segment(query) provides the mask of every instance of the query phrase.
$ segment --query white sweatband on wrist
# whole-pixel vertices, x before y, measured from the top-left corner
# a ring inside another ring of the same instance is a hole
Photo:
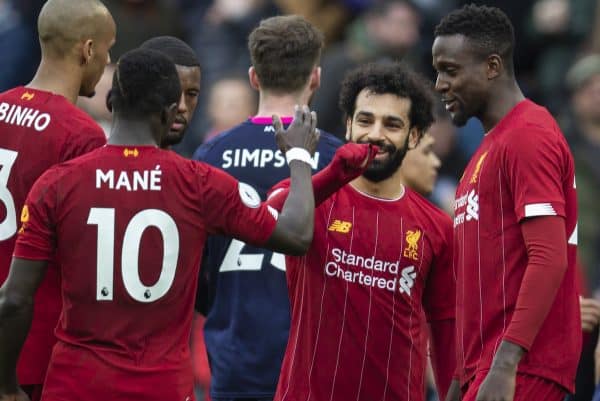
[[[298,147],[290,148],[285,154],[288,166],[292,160],[298,160],[311,165],[312,159],[310,153],[306,149]]]

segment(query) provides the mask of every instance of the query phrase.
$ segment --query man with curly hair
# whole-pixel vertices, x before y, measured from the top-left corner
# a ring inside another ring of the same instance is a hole
[[[288,286],[292,318],[289,338],[275,398],[279,401],[304,400],[325,401],[424,400],[426,348],[421,330],[426,315],[431,327],[432,354],[439,392],[445,396],[454,368],[454,290],[451,258],[452,246],[452,224],[449,217],[411,189],[402,185],[399,167],[408,149],[413,149],[432,122],[432,103],[427,84],[418,76],[397,63],[365,65],[351,72],[344,80],[340,97],[340,107],[346,115],[347,139],[351,142],[376,146],[379,150],[371,163],[362,174],[345,185],[339,178],[322,193],[315,184],[316,203],[314,239],[306,257],[286,257]],[[275,189],[268,202],[276,208],[276,197],[285,198]]]
[[[437,71],[436,89],[456,125],[464,125],[470,116],[480,119],[486,131],[485,137],[466,168],[456,192],[454,231],[454,267],[457,273],[457,380],[453,384],[450,399],[459,399],[462,389],[463,401],[534,400],[561,401],[567,391],[572,392],[581,344],[581,327],[578,298],[575,282],[575,266],[577,235],[577,210],[573,158],[559,127],[546,109],[525,98],[516,81],[513,66],[514,35],[512,24],[503,12],[497,8],[469,5],[447,15],[436,28],[432,51],[434,67]]]

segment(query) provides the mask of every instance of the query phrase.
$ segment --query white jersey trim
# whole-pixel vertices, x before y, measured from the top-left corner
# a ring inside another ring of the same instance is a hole
[[[525,205],[525,217],[546,216],[554,216],[558,215],[550,203],[535,203],[531,204]]]

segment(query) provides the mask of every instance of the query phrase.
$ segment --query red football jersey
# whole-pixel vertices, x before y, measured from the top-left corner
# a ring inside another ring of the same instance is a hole
[[[16,239],[17,219],[29,191],[37,178],[50,167],[56,164],[79,156],[105,144],[106,140],[102,129],[86,114],[73,105],[64,97],[47,92],[22,87],[18,87],[0,94],[0,185],[2,185],[0,200],[2,204],[0,208],[0,284],[6,280]],[[53,331],[58,320],[60,309],[59,275],[57,269],[51,265],[35,299],[34,317],[30,331],[18,363],[18,379],[21,384],[39,384],[43,382],[52,347],[56,341]]]
[[[419,195],[407,189],[401,199],[385,200],[372,197],[357,190],[351,185],[346,185],[316,209],[314,240],[306,257],[287,257],[287,274],[292,318],[289,338],[275,398],[276,401],[386,400],[423,401],[425,392],[424,375],[426,360],[424,340],[428,337],[422,335],[424,309],[430,320],[453,319],[455,290],[451,256],[452,227],[450,218]]]
[[[191,400],[193,396],[193,376],[189,343],[199,265],[205,239],[208,233],[223,233],[253,244],[263,245],[276,226],[276,213],[260,203],[260,198],[252,188],[205,164],[185,159],[172,152],[149,146],[115,146],[108,145],[82,157],[52,168],[37,181],[27,199],[22,231],[17,240],[14,256],[27,259],[49,260],[56,257],[62,276],[62,313],[56,332],[58,342],[54,349],[46,378],[43,396],[44,400]]]
[[[547,378],[572,391],[580,353],[581,331],[578,297],[575,280],[577,210],[573,158],[558,126],[547,110],[525,99],[512,109],[485,137],[468,165],[457,189],[454,226],[455,240],[454,264],[457,271],[457,358],[458,372],[463,385],[478,372],[489,368],[494,355],[510,324],[524,273],[528,262],[527,252],[519,223],[526,217],[559,215],[565,218],[568,247],[568,267],[551,309],[528,352],[523,357],[518,368],[520,372]],[[506,338],[518,343],[518,339]]]

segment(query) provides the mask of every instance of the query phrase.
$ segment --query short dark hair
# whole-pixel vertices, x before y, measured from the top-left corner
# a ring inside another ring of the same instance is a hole
[[[140,48],[158,51],[164,54],[172,60],[174,64],[187,67],[200,67],[200,63],[194,50],[186,43],[182,40],[172,36],[160,36],[149,39],[140,45]]]
[[[505,13],[497,7],[481,6],[470,4],[453,11],[444,17],[436,27],[434,33],[434,37],[459,34],[463,35],[473,44],[477,53],[482,57],[487,57],[491,54],[498,54],[503,60],[509,72],[513,73],[513,55],[515,44],[514,28],[511,22]]]
[[[294,92],[300,90],[306,83],[312,71],[319,61],[323,42],[323,34],[303,17],[295,15],[272,17],[261,21],[260,25],[252,31],[249,37],[248,44],[251,60],[262,87],[266,89],[281,93]]]
[[[423,77],[409,69],[399,62],[393,63],[371,63],[360,66],[349,72],[343,80],[339,100],[339,107],[344,113],[346,118],[352,118],[355,112],[356,100],[360,92],[366,89],[375,94],[392,94],[402,98],[407,98],[411,100],[411,105],[409,115],[411,128],[416,127],[422,135],[433,123],[433,95],[428,81]]]
[[[117,63],[113,78],[110,100],[114,111],[139,116],[159,112],[165,107],[178,102],[181,95],[181,88],[177,72],[174,64],[168,57],[161,53],[150,49],[134,49],[124,54]]]

